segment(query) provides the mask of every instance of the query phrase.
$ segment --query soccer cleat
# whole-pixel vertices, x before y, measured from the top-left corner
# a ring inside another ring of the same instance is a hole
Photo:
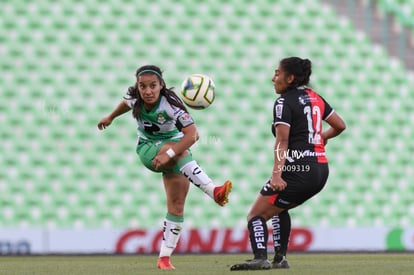
[[[171,269],[175,269],[175,267],[171,264],[170,259],[170,257],[161,257],[158,259],[157,266],[160,269],[167,270]]]
[[[231,181],[227,180],[222,186],[219,186],[215,187],[214,192],[214,198],[215,202],[221,206],[224,206],[227,202],[228,204],[228,196],[231,191],[232,187],[232,185]]]
[[[254,260],[249,260],[243,263],[236,264],[232,265],[230,269],[231,271],[248,270],[266,270],[271,269],[272,266],[270,262],[266,259],[252,259]]]
[[[290,267],[290,266],[285,256],[282,256],[284,257],[280,260],[277,260],[276,257],[274,259],[272,263],[272,268],[275,269],[289,269]]]

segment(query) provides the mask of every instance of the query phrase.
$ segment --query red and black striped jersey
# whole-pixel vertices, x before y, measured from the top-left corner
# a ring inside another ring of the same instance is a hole
[[[288,150],[286,157],[288,161],[310,161],[324,163],[328,162],[325,153],[324,143],[322,137],[322,120],[326,120],[334,111],[328,103],[319,95],[311,89],[305,86],[302,86],[297,88],[291,89],[282,94],[275,102],[273,112],[273,117],[272,132],[275,136],[275,127],[280,124],[286,125],[290,127]]]

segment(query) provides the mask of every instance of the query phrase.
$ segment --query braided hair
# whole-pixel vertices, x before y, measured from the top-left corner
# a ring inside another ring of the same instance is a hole
[[[151,73],[156,75],[160,82],[163,87],[160,92],[160,96],[165,96],[166,100],[172,105],[184,110],[188,112],[186,108],[181,100],[173,90],[173,88],[166,88],[165,82],[162,76],[162,72],[160,68],[154,65],[145,65],[139,68],[138,68],[135,74],[136,78],[143,74]],[[133,107],[132,113],[134,118],[138,119],[142,111],[144,103],[140,95],[138,88],[138,82],[136,82],[134,86],[130,86],[128,89],[127,95],[131,98],[137,99]]]

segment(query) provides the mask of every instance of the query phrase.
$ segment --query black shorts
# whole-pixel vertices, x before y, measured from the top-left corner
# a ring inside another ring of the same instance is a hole
[[[282,169],[282,179],[286,180],[287,186],[283,191],[274,191],[269,187],[270,179],[265,183],[260,192],[261,195],[269,197],[269,202],[274,205],[281,208],[290,208],[295,205],[300,205],[321,191],[325,185],[329,174],[329,168],[327,163],[295,163],[293,164],[285,164]]]

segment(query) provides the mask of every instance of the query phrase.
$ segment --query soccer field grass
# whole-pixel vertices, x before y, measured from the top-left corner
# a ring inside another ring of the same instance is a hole
[[[69,274],[98,275],[114,274],[118,275],[129,274],[189,274],[211,274],[215,275],[224,274],[291,274],[408,274],[414,274],[414,254],[404,253],[347,253],[343,254],[335,253],[331,254],[307,253],[301,254],[291,253],[288,258],[292,269],[282,270],[248,271],[229,271],[231,264],[249,259],[251,255],[242,254],[190,255],[174,255],[172,261],[177,270],[162,271],[156,268],[157,256],[143,256],[139,255],[129,256],[16,256],[12,257],[6,256],[0,257],[0,274],[20,275],[27,274],[55,274],[64,275]]]

